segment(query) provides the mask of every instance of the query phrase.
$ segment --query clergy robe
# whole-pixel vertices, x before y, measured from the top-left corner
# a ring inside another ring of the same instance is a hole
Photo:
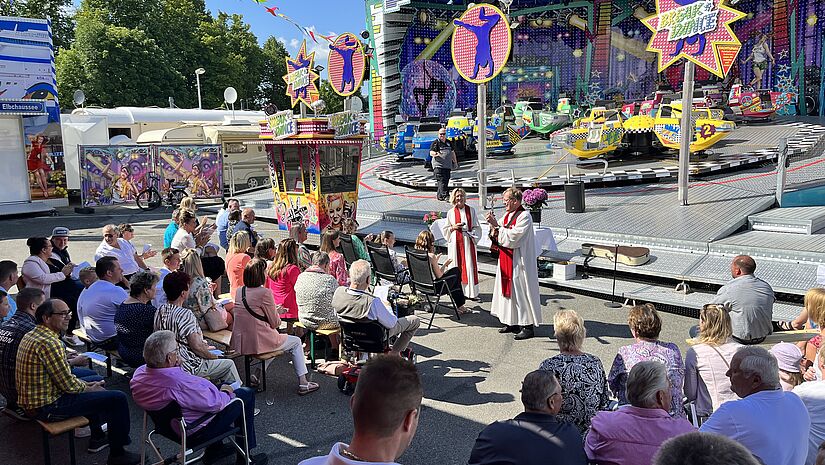
[[[460,277],[465,297],[472,299],[477,298],[479,294],[477,258],[476,246],[481,237],[482,231],[475,209],[467,205],[464,209],[451,208],[446,215],[446,223],[441,231],[448,242],[448,258],[452,259],[451,267],[457,267],[461,270]],[[451,227],[461,222],[465,224],[463,231],[452,231]]]
[[[502,259],[500,255],[495,281],[491,309],[491,314],[499,319],[504,325],[537,326],[541,324],[541,306],[539,292],[536,245],[532,219],[529,211],[523,210],[518,212],[514,223],[511,213],[506,213],[504,218],[501,222],[497,238],[500,246],[509,248],[513,250],[511,292],[510,299],[504,296],[502,281]]]

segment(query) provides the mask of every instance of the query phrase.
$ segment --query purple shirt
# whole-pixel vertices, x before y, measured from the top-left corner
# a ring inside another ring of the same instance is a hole
[[[682,434],[695,431],[694,427],[684,418],[672,418],[665,410],[634,407],[629,405],[612,412],[603,411],[596,414],[591,421],[591,428],[585,440],[585,451],[589,460],[605,465],[650,465],[661,444],[668,439]]]
[[[222,410],[233,397],[221,391],[207,379],[192,375],[186,372],[179,367],[161,368],[150,368],[144,365],[136,370],[130,383],[133,398],[137,405],[148,411],[155,411],[166,407],[171,401],[175,401],[180,405],[183,416],[187,423],[191,423],[208,413],[216,413]],[[190,435],[207,424],[208,421],[188,431]],[[173,428],[179,432],[178,424],[174,423]]]
[[[685,372],[685,367],[678,347],[672,343],[657,341],[648,341],[642,340],[628,346],[621,346],[615,358],[608,377],[608,385],[617,398],[621,406],[629,403],[626,398],[626,383],[628,375],[634,365],[642,361],[654,360],[664,364],[667,369],[667,375],[671,385],[672,404],[671,409],[671,415],[675,417],[684,417],[683,400],[683,387]]]

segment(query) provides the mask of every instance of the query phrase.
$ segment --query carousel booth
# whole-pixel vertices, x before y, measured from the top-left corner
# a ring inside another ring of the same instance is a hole
[[[310,233],[319,234],[328,227],[339,228],[344,218],[355,218],[358,198],[358,187],[360,179],[360,163],[366,135],[363,130],[363,124],[353,113],[345,112],[323,117],[295,119],[290,109],[271,116],[261,124],[261,140],[249,144],[264,144],[268,155],[270,174],[279,229],[288,230],[292,225],[303,223]]]

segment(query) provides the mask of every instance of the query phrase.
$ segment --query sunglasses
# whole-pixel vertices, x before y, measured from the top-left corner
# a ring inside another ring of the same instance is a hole
[[[104,234],[104,238],[109,238],[114,237],[114,234]]]

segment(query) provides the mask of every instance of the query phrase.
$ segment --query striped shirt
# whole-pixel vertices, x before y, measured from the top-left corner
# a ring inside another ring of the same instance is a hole
[[[74,376],[67,361],[65,349],[57,333],[43,325],[37,325],[33,330],[25,335],[21,341],[16,360],[16,386],[18,393],[18,404],[25,409],[35,409],[54,403],[61,395],[81,393],[85,391],[86,383]]]
[[[188,343],[188,337],[193,334],[201,334],[202,332],[192,311],[188,309],[169,303],[161,306],[155,314],[154,325],[155,331],[162,330],[168,330],[174,333],[179,344],[178,350],[178,354],[181,361],[181,367],[186,371],[194,375],[204,362],[202,358],[190,350]]]

